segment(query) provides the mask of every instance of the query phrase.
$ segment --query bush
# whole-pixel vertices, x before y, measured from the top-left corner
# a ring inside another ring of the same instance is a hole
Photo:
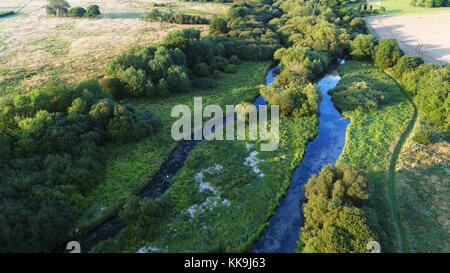
[[[237,71],[237,66],[233,64],[230,64],[226,66],[224,70],[225,73],[231,74],[235,74]]]
[[[218,35],[227,33],[228,29],[227,26],[227,22],[225,19],[221,18],[216,18],[212,19],[210,24],[209,33],[211,35]]]
[[[371,60],[374,52],[374,39],[373,35],[370,34],[366,35],[363,34],[359,34],[350,44],[352,50],[351,53],[352,58],[353,58],[357,60]]]
[[[99,8],[99,6],[97,5],[91,5],[87,7],[86,12],[86,16],[89,17],[95,17],[101,14]]]
[[[194,68],[194,74],[199,77],[205,77],[209,75],[210,74],[210,70],[208,65],[205,63],[198,63]]]
[[[125,96],[123,83],[121,82],[119,78],[105,78],[100,81],[100,83],[104,91],[108,92],[115,98],[113,99],[119,100],[123,99]]]
[[[381,39],[375,49],[374,61],[375,65],[382,69],[385,69],[394,66],[403,54],[402,50],[399,47],[397,41],[393,37],[389,39]]]
[[[57,12],[58,11],[54,8],[49,6],[46,7],[46,12],[47,16],[56,16]]]
[[[353,170],[347,164],[339,163],[335,166],[331,165],[324,166],[319,175],[313,175],[305,185],[304,188],[307,201],[303,208],[305,221],[300,234],[299,243],[304,246],[303,251],[309,253],[337,253],[368,252],[366,246],[368,242],[373,241],[377,239],[371,227],[369,220],[361,206],[368,198],[367,187],[365,179],[362,175]]]
[[[229,60],[230,65],[231,64],[238,65],[242,62],[241,61],[236,55],[233,55]]]
[[[413,56],[405,55],[401,57],[397,63],[393,68],[393,74],[397,79],[401,79],[403,73],[411,71],[418,67],[420,65],[424,63],[421,57],[419,56]]]
[[[432,143],[431,138],[431,133],[427,130],[425,130],[421,129],[416,132],[413,138],[413,140],[421,144],[427,145]]]
[[[68,12],[69,16],[72,17],[82,17],[86,14],[86,10],[84,8],[78,7],[73,7],[75,8],[71,8]]]

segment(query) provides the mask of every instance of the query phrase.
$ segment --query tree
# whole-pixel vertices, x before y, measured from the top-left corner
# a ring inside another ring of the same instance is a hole
[[[415,68],[424,63],[424,62],[420,56],[416,56],[404,55],[399,60],[394,66],[393,69],[393,74],[395,78],[400,79],[402,78],[403,73],[414,70]]]
[[[146,18],[147,18],[152,21],[156,21],[160,20],[161,14],[161,12],[157,9],[152,9],[152,11],[147,14]]]
[[[101,14],[99,8],[99,6],[97,5],[91,5],[87,7],[86,12],[86,16],[89,17],[95,17]]]
[[[360,12],[362,8],[362,4],[360,1],[357,6],[357,11]]]
[[[375,47],[374,64],[383,69],[385,69],[394,66],[403,54],[403,53],[399,47],[397,41],[393,37],[389,39],[380,39],[379,44]]]
[[[210,35],[218,35],[227,33],[228,28],[227,27],[227,22],[225,19],[221,18],[215,18],[211,20],[209,31]]]
[[[351,51],[351,57],[357,60],[371,60],[372,56],[374,52],[374,39],[373,35],[370,34],[366,35],[363,34],[359,34],[350,44],[352,50]]]
[[[87,11],[83,8],[79,7],[73,7],[75,8],[71,8],[68,12],[69,16],[72,17],[81,17],[85,16],[86,12]]]
[[[147,77],[145,71],[141,70],[142,69],[137,70],[133,67],[130,67],[124,71],[120,76],[120,80],[125,83],[125,91],[127,95],[134,97],[139,97],[143,96],[145,92],[145,88],[147,81]]]

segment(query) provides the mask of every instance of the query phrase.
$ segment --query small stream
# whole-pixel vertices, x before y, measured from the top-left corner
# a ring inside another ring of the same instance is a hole
[[[295,252],[300,228],[303,223],[303,217],[300,203],[305,200],[303,186],[313,174],[319,174],[322,167],[328,164],[334,164],[337,160],[342,152],[345,142],[346,128],[349,123],[349,120],[343,120],[343,116],[336,110],[327,92],[336,86],[340,78],[336,71],[326,75],[316,84],[320,87],[322,95],[322,100],[320,104],[319,128],[317,137],[307,145],[306,151],[299,167],[294,171],[289,189],[277,208],[273,217],[269,220],[269,224],[259,239],[253,246],[250,252],[259,253],[290,253]]]

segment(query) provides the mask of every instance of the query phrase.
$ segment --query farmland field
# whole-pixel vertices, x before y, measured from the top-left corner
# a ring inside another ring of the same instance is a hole
[[[396,38],[400,46],[405,53],[411,55],[421,55],[425,62],[430,63],[444,64],[450,62],[450,30],[446,27],[450,25],[450,10],[445,12],[426,14],[416,14],[392,16],[373,16],[366,19],[372,29],[379,38]],[[418,48],[419,44],[424,46]]]
[[[108,59],[120,53],[126,48],[138,43],[142,45],[148,45],[162,40],[169,31],[189,27],[194,27],[206,33],[208,25],[182,25],[154,22],[145,22],[140,18],[152,9],[153,0],[145,0],[121,1],[117,0],[105,1],[68,0],[71,6],[87,6],[93,4],[99,5],[102,16],[96,19],[76,18],[47,17],[45,9],[48,1],[44,0],[27,1],[23,0],[5,0],[0,2],[0,12],[13,10],[17,13],[11,16],[0,18],[0,82],[7,79],[15,83],[14,92],[28,90],[40,85],[52,75],[73,82],[78,82],[84,78],[101,76]],[[190,14],[195,14],[207,17],[223,14],[227,11],[228,6],[218,3],[204,4],[175,1],[159,1],[167,4],[163,8]],[[6,95],[4,91],[0,88],[0,96]]]

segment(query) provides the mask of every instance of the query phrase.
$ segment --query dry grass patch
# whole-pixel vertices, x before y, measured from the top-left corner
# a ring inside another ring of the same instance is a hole
[[[148,45],[162,40],[169,31],[182,28],[194,27],[206,33],[209,26],[201,25],[181,25],[146,22],[138,18],[106,18],[108,14],[115,12],[128,13],[141,13],[149,11],[153,2],[161,2],[179,5],[179,9],[191,8],[214,14],[224,12],[226,6],[221,4],[214,5],[201,3],[194,4],[175,1],[153,1],[149,0],[121,1],[117,0],[89,1],[84,0],[74,1],[67,1],[73,6],[81,6],[85,7],[91,4],[98,4],[105,17],[94,19],[75,19],[69,18],[47,17],[44,8],[48,1],[43,0],[27,1],[15,0],[0,1],[0,10],[8,8],[20,11],[19,15],[0,19],[0,82],[11,77],[9,70],[25,69],[36,73],[32,76],[20,81],[16,89],[25,91],[40,85],[51,76],[56,76],[71,81],[76,82],[88,77],[100,77],[108,59],[120,53],[126,48],[135,44]]]

